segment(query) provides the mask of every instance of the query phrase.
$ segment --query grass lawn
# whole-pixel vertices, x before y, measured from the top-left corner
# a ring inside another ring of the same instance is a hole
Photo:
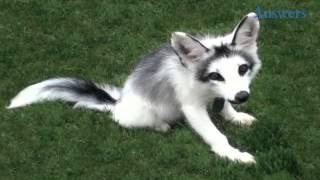
[[[223,0],[175,0],[152,1],[124,0],[0,0],[0,172],[0,180],[38,180],[55,179],[60,180],[83,179],[87,180],[118,179],[214,179],[232,180],[268,179],[289,180],[294,179],[311,180],[320,178],[320,52],[320,15],[319,11],[320,1],[314,0],[284,0],[280,1],[246,0],[239,1]],[[119,85],[123,83],[140,56],[168,41],[172,31],[179,31],[209,33],[219,33],[230,32],[243,15],[256,10],[257,6],[263,9],[278,10],[296,9],[307,11],[307,16],[302,19],[266,19],[261,21],[261,32],[259,40],[260,56],[263,62],[263,69],[253,84],[251,100],[241,109],[255,115],[259,121],[251,127],[243,128],[224,121],[218,118],[214,120],[220,130],[224,132],[234,146],[252,153],[257,157],[257,164],[253,166],[234,163],[220,158],[209,151],[209,149],[183,122],[166,134],[145,130],[128,130],[120,127],[112,121],[108,114],[79,109],[73,110],[71,106],[63,103],[45,103],[9,111],[4,108],[18,91],[30,84],[50,77],[65,76],[79,76]]]

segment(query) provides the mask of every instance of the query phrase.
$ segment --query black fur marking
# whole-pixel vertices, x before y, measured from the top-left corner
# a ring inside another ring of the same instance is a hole
[[[217,59],[217,58],[225,56],[225,57],[229,57],[232,52],[232,51],[227,45],[223,44],[220,45],[222,46],[216,46],[214,47],[215,53],[213,57],[211,58]]]
[[[224,98],[216,98],[214,99],[213,110],[214,112],[218,113],[222,111],[224,106],[225,100]]]
[[[209,73],[207,68],[208,68],[211,62],[219,58],[224,57],[230,57],[233,52],[227,45],[223,44],[220,45],[222,46],[217,46],[213,47],[214,51],[214,52],[213,56],[210,57],[199,66],[200,67],[197,74],[197,79],[203,82],[207,82],[210,80]]]
[[[207,82],[210,80],[209,75],[208,68],[211,62],[223,57],[227,57],[238,56],[242,57],[248,64],[249,68],[252,69],[255,64],[253,57],[251,55],[244,51],[239,50],[235,50],[231,48],[224,44],[221,44],[221,46],[217,46],[213,47],[215,53],[200,65],[198,71],[197,75],[197,79],[203,82]]]
[[[233,37],[231,45],[234,46],[236,45],[236,41],[235,43],[236,40],[239,29],[240,29],[248,17],[247,15],[246,18],[245,16],[239,24],[234,34],[234,37]]]
[[[113,98],[106,92],[98,87],[91,81],[83,79],[77,78],[70,78],[70,81],[63,82],[62,84],[56,85],[47,86],[46,89],[57,89],[61,91],[66,91],[74,94],[81,97],[86,97],[95,99],[96,102],[101,103],[115,104],[116,100]]]
[[[209,66],[211,62],[210,60],[208,60],[204,61],[199,67],[201,68],[199,68],[197,73],[196,76],[198,77],[196,77],[199,81],[204,82],[208,82],[210,80],[209,75],[208,69],[207,69]]]
[[[254,60],[252,56],[246,52],[241,50],[237,50],[231,49],[228,45],[222,44],[221,46],[215,47],[214,46],[215,52],[213,56],[208,59],[212,61],[214,60],[222,57],[226,57],[237,56],[237,55],[241,57],[246,61],[248,62],[250,69],[254,66]]]
[[[254,58],[249,54],[243,51],[238,51],[237,54],[242,57],[246,62],[247,60],[248,66],[249,64],[249,69],[252,69],[254,67],[255,63]]]

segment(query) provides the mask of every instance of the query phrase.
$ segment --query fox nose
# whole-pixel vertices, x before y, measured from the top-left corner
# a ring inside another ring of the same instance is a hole
[[[237,93],[235,97],[235,99],[238,103],[242,103],[247,101],[249,97],[249,93],[246,91],[241,91]]]

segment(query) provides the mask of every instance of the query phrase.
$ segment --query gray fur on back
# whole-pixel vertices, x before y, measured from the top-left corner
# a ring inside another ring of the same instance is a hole
[[[160,48],[152,52],[141,58],[140,62],[137,65],[134,71],[131,76],[132,84],[137,92],[144,97],[148,99],[154,103],[165,103],[171,102],[171,103],[175,101],[175,94],[174,89],[170,81],[169,82],[169,77],[168,73],[164,73],[166,67],[165,65],[166,61],[175,60],[175,58],[168,58],[169,56],[173,57],[175,53],[172,47],[168,43]]]

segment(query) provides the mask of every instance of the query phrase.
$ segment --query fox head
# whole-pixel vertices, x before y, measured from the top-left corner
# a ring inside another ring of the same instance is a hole
[[[207,86],[216,97],[221,97],[233,103],[237,104],[245,102],[249,97],[250,91],[249,87],[252,80],[256,75],[261,66],[261,62],[257,54],[257,40],[259,29],[259,21],[257,15],[254,13],[248,13],[237,25],[231,33],[221,37],[211,37],[197,38],[182,32],[176,32],[172,34],[171,45],[184,65],[193,72],[194,78]]]

